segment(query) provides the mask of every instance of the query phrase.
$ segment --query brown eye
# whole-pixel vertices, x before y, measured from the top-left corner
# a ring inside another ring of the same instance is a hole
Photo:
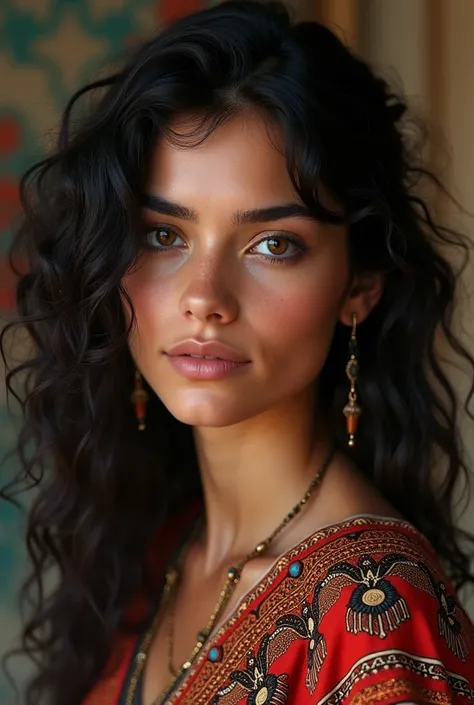
[[[168,228],[156,228],[152,230],[149,230],[146,234],[146,243],[148,248],[157,250],[170,248],[172,246],[180,239],[176,232]]]
[[[276,256],[285,254],[287,250],[289,245],[288,241],[282,238],[271,238],[266,241],[268,249],[271,254]]]
[[[176,234],[171,231],[165,229],[161,229],[156,231],[156,239],[159,244],[163,246],[168,246],[173,244],[176,239]]]
[[[292,260],[296,258],[304,252],[304,245],[291,234],[278,235],[279,234],[266,237],[262,240],[250,250],[251,253],[265,256],[271,262]]]

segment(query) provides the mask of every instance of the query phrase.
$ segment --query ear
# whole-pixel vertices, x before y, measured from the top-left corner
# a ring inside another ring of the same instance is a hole
[[[385,275],[381,272],[367,272],[363,273],[355,274],[348,293],[344,301],[339,315],[339,319],[341,323],[348,326],[352,326],[352,317],[355,312],[358,324],[364,321],[379,302],[383,292],[385,283]]]

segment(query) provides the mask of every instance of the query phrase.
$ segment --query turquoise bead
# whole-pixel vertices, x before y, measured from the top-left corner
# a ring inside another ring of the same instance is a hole
[[[220,661],[222,658],[222,648],[220,647],[214,647],[210,649],[208,656],[208,660],[214,663]]]
[[[296,562],[291,563],[289,567],[288,572],[291,577],[296,578],[300,577],[302,570],[303,567],[301,562],[300,561],[296,561]]]

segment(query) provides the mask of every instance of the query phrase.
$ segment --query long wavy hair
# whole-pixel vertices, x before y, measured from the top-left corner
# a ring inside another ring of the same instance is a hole
[[[36,661],[37,672],[27,688],[26,705],[78,705],[103,672],[127,604],[146,579],[143,556],[159,524],[202,491],[191,429],[174,419],[151,389],[146,432],[138,432],[130,399],[135,371],[127,341],[136,319],[121,281],[142,250],[144,239],[140,210],[150,157],[157,139],[178,139],[171,129],[173,118],[186,113],[201,117],[188,144],[199,141],[240,111],[252,109],[282,129],[289,174],[299,195],[317,219],[330,223],[338,217],[324,208],[317,194],[322,184],[344,208],[353,271],[384,271],[387,283],[380,303],[358,330],[361,367],[359,393],[364,412],[356,447],[348,450],[342,409],[347,395],[347,329],[338,324],[321,377],[321,399],[338,444],[402,514],[429,538],[457,587],[474,579],[469,568],[469,537],[456,528],[452,501],[455,488],[468,474],[457,429],[460,411],[468,414],[473,388],[464,403],[459,401],[439,359],[440,344],[473,371],[474,361],[453,332],[453,310],[458,272],[442,253],[447,247],[466,258],[467,247],[462,237],[436,223],[419,189],[428,173],[423,167],[406,121],[405,104],[325,27],[315,22],[294,23],[281,4],[234,0],[184,18],[134,50],[119,71],[76,92],[65,110],[55,152],[28,170],[21,183],[23,215],[14,238],[10,261],[18,275],[17,296],[18,317],[2,331],[1,350],[6,359],[6,336],[18,328],[27,330],[33,346],[29,358],[7,369],[7,390],[21,402],[24,421],[17,445],[21,472],[2,492],[11,501],[19,492],[35,488],[28,512],[27,547],[33,568],[21,595],[29,610],[22,634],[22,650]],[[45,578],[53,570],[53,589],[46,589]],[[122,301],[132,312],[127,326]]]

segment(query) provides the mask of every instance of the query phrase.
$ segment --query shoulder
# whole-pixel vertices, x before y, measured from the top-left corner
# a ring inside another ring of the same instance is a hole
[[[388,516],[400,519],[404,518],[400,514],[374,485],[372,481],[361,472],[349,458],[339,453],[328,471],[319,491],[316,516],[317,522],[325,525],[338,523],[348,517],[361,514],[371,514],[379,516]]]
[[[306,573],[306,596],[299,608],[279,617],[278,624],[306,635],[308,654],[307,688],[313,691],[313,702],[337,703],[347,699],[357,702],[459,702],[466,696],[474,702],[474,628],[458,601],[454,590],[430,545],[412,526],[401,520],[361,516],[321,530],[312,546],[305,547],[300,563],[302,577]],[[334,697],[326,698],[327,692],[333,692]],[[338,697],[333,691],[337,687]]]
[[[467,705],[474,702],[474,664],[473,629],[435,555],[428,543],[412,526],[402,520],[360,516],[321,528],[279,559],[268,576],[245,601],[228,628],[223,630],[210,653],[223,662],[206,670],[206,682],[198,685],[215,695],[211,702],[226,705],[246,702],[309,705],[350,705],[420,703]]]
[[[429,621],[434,612],[434,623],[438,625],[438,616],[443,615],[450,624],[454,624],[456,615],[465,620],[453,587],[430,544],[411,524],[400,519],[360,515],[335,525],[324,528],[312,538],[313,548],[306,546],[307,554],[303,561],[306,570],[312,573],[312,591],[318,601],[320,624],[327,616],[329,625],[331,608],[338,603],[325,604],[323,595],[328,591],[349,595],[349,601],[344,601],[344,611],[368,616],[348,631],[352,633],[364,632],[368,634],[385,638],[389,632],[395,632],[402,623],[416,621],[421,618]],[[384,630],[385,618],[397,603],[403,608],[393,621],[388,619]],[[466,627],[470,624],[466,617]]]

